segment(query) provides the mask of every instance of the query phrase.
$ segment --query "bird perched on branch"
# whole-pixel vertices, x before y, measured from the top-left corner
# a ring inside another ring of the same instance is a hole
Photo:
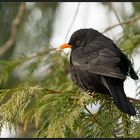
[[[127,75],[128,76],[137,81],[138,77],[132,66],[131,62],[127,57],[114,43],[113,41],[105,36],[101,33],[96,30],[90,28],[86,29],[80,29],[73,33],[68,43],[62,45],[58,48],[64,49],[65,48],[71,48],[70,60],[70,64],[69,66],[71,77],[74,83],[80,88],[84,91],[95,92],[97,92],[109,94],[112,96],[115,103],[119,110],[128,114],[132,116],[136,115],[136,113],[135,109],[125,94],[123,87],[123,83],[125,80]]]

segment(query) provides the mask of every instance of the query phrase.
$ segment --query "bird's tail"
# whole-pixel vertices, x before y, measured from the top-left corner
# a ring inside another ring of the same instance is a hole
[[[123,81],[120,81],[120,78],[119,80],[117,79],[109,80],[111,79],[106,79],[108,88],[109,88],[110,93],[112,96],[115,103],[119,110],[132,116],[136,115],[136,113],[135,109],[132,104],[126,96],[123,88]]]
[[[138,77],[136,73],[132,67],[130,67],[130,71],[129,74],[130,72],[130,77],[135,80],[139,79],[138,78]]]

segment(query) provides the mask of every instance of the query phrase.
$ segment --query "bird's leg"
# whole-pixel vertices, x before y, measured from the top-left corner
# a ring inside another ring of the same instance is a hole
[[[92,92],[88,90],[87,93],[89,95],[93,97],[93,98],[97,96],[98,93],[94,92],[96,91],[92,91]]]

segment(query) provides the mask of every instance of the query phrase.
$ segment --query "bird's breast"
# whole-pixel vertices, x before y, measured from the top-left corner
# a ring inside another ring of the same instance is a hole
[[[70,68],[70,70],[71,78],[74,83],[75,84],[81,89],[84,91],[89,91],[93,92],[94,91],[99,92],[99,91],[103,85],[101,83],[101,76],[96,74],[90,73],[87,71],[82,71],[75,67],[76,66],[71,65]]]

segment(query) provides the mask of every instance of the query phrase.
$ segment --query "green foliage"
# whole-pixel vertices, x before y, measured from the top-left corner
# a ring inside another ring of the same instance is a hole
[[[11,129],[14,125],[15,129],[19,121],[24,122],[24,128],[26,132],[27,127],[31,122],[35,123],[36,128],[38,129],[34,137],[49,137],[53,138],[54,137],[58,138],[67,137],[114,137],[118,137],[115,133],[115,129],[121,128],[124,132],[121,137],[130,135],[131,125],[130,118],[126,114],[122,113],[117,109],[112,100],[110,96],[100,94],[96,96],[98,97],[93,98],[86,93],[80,93],[79,91],[71,90],[56,94],[55,92],[47,89],[35,86],[37,87],[24,87],[13,89],[5,90],[1,90],[0,98],[1,102],[0,113],[1,111],[1,123],[8,122],[8,125]],[[95,114],[90,113],[85,111],[85,106],[93,103],[97,103],[97,100],[101,105],[97,113]],[[11,97],[7,101],[6,97],[10,95]],[[121,121],[120,125],[117,124],[120,119]]]

